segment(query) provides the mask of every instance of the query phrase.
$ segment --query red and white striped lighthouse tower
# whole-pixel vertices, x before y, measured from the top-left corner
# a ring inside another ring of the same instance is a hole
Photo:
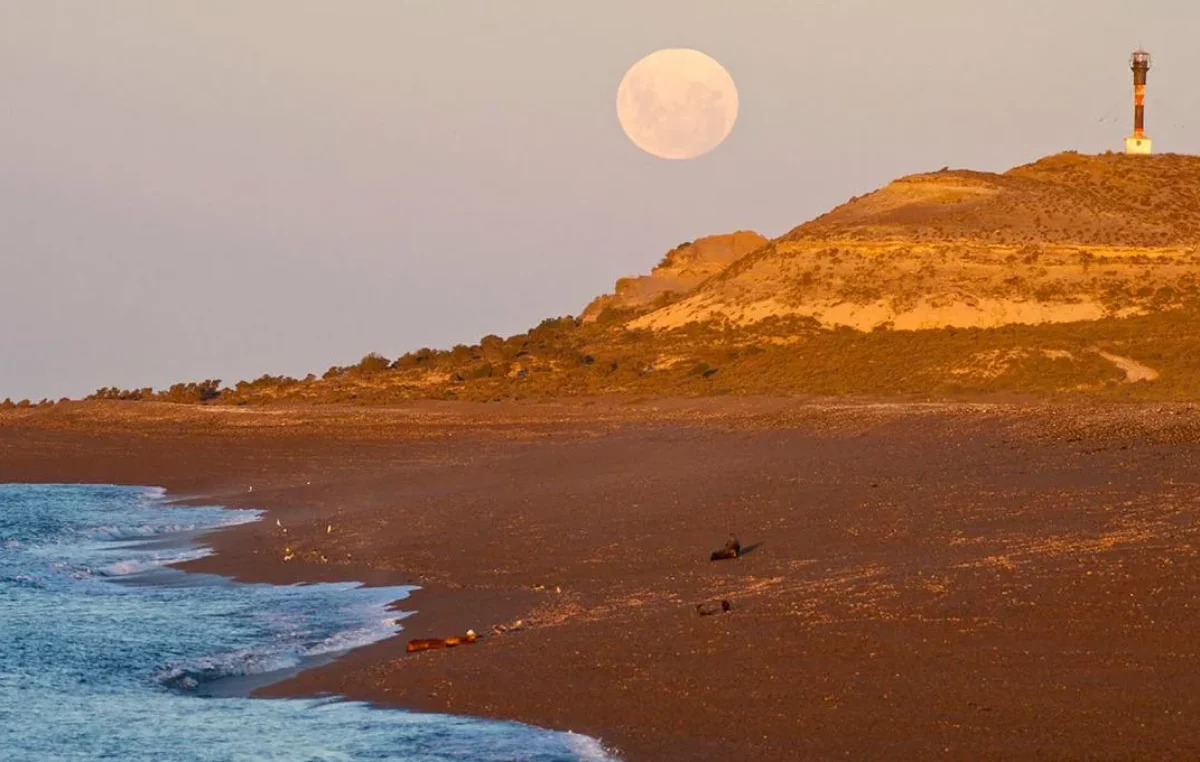
[[[1151,55],[1146,51],[1140,48],[1131,55],[1131,66],[1134,76],[1134,133],[1125,140],[1125,147],[1126,153],[1132,155],[1148,155],[1152,153],[1152,142],[1145,134],[1145,93],[1148,76],[1151,65]]]

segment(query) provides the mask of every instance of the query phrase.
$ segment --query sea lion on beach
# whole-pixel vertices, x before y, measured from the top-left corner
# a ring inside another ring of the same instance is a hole
[[[737,537],[731,534],[729,539],[722,549],[713,551],[710,556],[710,560],[713,561],[738,558],[741,553],[741,544]]]

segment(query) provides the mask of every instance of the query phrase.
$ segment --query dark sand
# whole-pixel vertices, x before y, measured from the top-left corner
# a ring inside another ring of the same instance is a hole
[[[69,406],[35,413],[0,414],[0,481],[162,484],[179,497],[271,510],[268,520],[211,536],[216,553],[189,568],[266,581],[349,579],[423,586],[403,607],[417,609],[403,634],[266,689],[268,696],[331,692],[390,705],[512,719],[597,736],[628,760],[1015,759],[1200,759],[1200,412],[1191,406],[1035,407],[976,405],[825,405],[771,400],[706,401],[634,405],[513,406],[417,405],[386,411],[356,409],[220,411],[131,404]],[[405,656],[405,639],[480,631],[518,619],[526,627],[464,648]],[[731,530],[753,551],[736,561],[708,562]],[[723,597],[733,602],[730,614],[700,618],[694,604]]]

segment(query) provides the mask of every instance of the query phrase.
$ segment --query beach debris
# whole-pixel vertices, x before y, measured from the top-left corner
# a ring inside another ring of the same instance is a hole
[[[285,547],[284,552],[283,561],[287,562],[292,560],[296,556],[290,547]]]
[[[741,556],[741,545],[736,536],[731,534],[729,539],[725,544],[722,549],[713,551],[710,556],[710,561],[715,561],[727,559],[735,559]]]
[[[719,601],[713,601],[701,603],[696,605],[697,613],[701,616],[711,616],[729,612],[732,608],[731,603],[727,600],[723,599]]]
[[[249,486],[248,488],[248,492],[253,492],[253,486]]]
[[[408,641],[406,651],[410,653],[436,649],[458,647],[456,646],[474,644],[478,639],[478,635],[472,630],[468,630],[465,635],[446,638],[437,638],[415,639]]]
[[[328,534],[332,533],[333,529],[332,524],[328,524],[326,529],[326,533]]]
[[[556,585],[555,588],[555,592],[556,594],[560,594],[563,592],[562,591],[561,587]]]
[[[524,626],[524,620],[517,620],[509,625],[500,624],[494,625],[492,629],[494,634],[500,635],[507,633],[520,631]]]

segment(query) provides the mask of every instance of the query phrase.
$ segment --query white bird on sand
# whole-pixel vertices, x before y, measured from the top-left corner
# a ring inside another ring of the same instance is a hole
[[[249,486],[248,491],[249,492],[253,492],[253,486]]]
[[[282,527],[282,523],[281,522],[277,517],[276,522],[277,527]]]

